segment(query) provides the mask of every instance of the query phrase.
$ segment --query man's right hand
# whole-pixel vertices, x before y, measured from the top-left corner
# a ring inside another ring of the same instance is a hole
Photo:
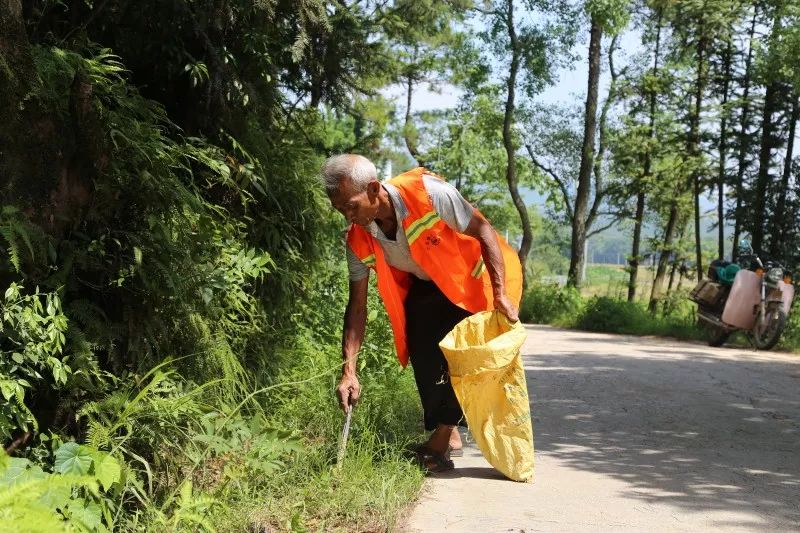
[[[349,406],[355,406],[359,399],[361,390],[359,381],[355,374],[348,374],[343,375],[338,386],[336,391],[340,406],[346,413]]]

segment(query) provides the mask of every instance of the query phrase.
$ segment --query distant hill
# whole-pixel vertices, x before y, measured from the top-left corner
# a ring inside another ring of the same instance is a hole
[[[588,248],[589,263],[620,264],[626,264],[626,258],[631,251],[633,226],[633,222],[627,221],[612,227],[589,239]],[[716,201],[703,196],[700,203],[702,213],[701,224],[703,247],[709,249],[716,249],[717,245],[716,208]],[[540,214],[547,215],[545,208],[545,196],[531,190],[527,190],[522,194],[527,203],[538,206]],[[643,232],[642,241],[642,248],[644,253],[649,252],[648,243],[653,237],[661,234],[663,228],[656,228],[651,225],[646,225]],[[726,240],[726,250],[730,250],[732,243],[733,226],[728,223],[725,228]],[[611,221],[610,217],[601,217],[595,227],[601,227]]]

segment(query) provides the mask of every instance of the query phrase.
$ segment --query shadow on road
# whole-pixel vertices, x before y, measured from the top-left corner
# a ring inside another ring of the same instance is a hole
[[[491,467],[461,467],[453,470],[431,475],[437,478],[444,478],[448,479],[453,478],[471,478],[478,479],[507,480],[503,474]]]
[[[540,353],[524,357],[533,407],[537,454],[550,454],[572,467],[610,476],[628,483],[626,496],[647,503],[667,503],[686,511],[700,512],[708,510],[745,511],[763,516],[766,523],[800,524],[800,364],[751,358],[745,355],[718,357],[688,344],[687,349],[661,348],[645,343],[635,350],[623,350],[618,339],[570,338],[570,348],[583,341],[591,352]],[[752,514],[738,523],[715,524],[720,527],[764,527],[765,523],[751,524]]]

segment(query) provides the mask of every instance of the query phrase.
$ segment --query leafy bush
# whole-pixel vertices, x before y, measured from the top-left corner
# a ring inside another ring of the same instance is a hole
[[[329,482],[342,420],[332,392],[340,370],[340,339],[347,280],[339,236],[315,177],[320,157],[297,141],[297,129],[287,124],[285,133],[261,132],[257,124],[243,134],[248,144],[221,131],[216,145],[203,138],[185,137],[158,103],[143,98],[127,81],[124,67],[106,50],[95,50],[90,57],[55,48],[33,48],[42,82],[35,95],[60,113],[68,114],[71,81],[79,75],[92,84],[92,100],[106,158],[91,183],[92,201],[73,223],[75,231],[43,231],[16,205],[0,209],[0,281],[4,283],[0,296],[0,437],[15,444],[13,464],[43,475],[86,503],[65,503],[45,513],[53,530],[244,530],[269,508],[269,524],[370,522],[369,528],[386,529],[422,483],[420,471],[401,455],[406,441],[418,429],[419,407],[410,372],[401,373],[393,354],[390,327],[373,289],[369,311],[370,328],[360,360],[366,399],[354,415],[349,458],[341,472],[357,481],[346,496],[359,502],[316,497]],[[52,466],[63,439],[85,472],[65,482]],[[113,457],[120,467],[120,480],[110,489],[94,480],[96,457]],[[38,506],[38,491],[17,505],[0,492],[6,516],[29,515],[28,504]],[[95,509],[101,508],[101,519],[76,527],[79,509]],[[302,119],[312,133],[319,119],[312,113]],[[320,260],[339,255],[341,262]],[[298,498],[309,503],[298,511]]]
[[[40,401],[47,396],[48,390],[62,391],[74,400],[95,389],[105,380],[104,374],[98,367],[96,358],[70,326],[62,308],[61,300],[57,293],[41,293],[38,288],[31,294],[27,294],[23,286],[13,282],[8,286],[0,303],[0,332],[3,336],[0,340],[0,393],[5,401],[0,408],[0,437],[11,439],[14,430],[27,431],[38,428],[38,422],[32,410],[30,391],[36,391]],[[70,352],[64,352],[67,347],[71,348]]]
[[[800,351],[800,305],[795,304],[790,312],[785,330],[781,338],[779,346],[780,348],[792,351]]]
[[[119,487],[124,474],[118,461],[109,454],[71,442],[60,444],[54,453],[54,463],[46,466],[52,471],[46,471],[26,458],[9,457],[0,449],[0,523],[10,531],[107,531],[114,521],[113,517],[116,507],[112,494],[112,488]]]
[[[665,311],[655,316],[648,312],[643,304],[602,296],[590,298],[575,324],[577,328],[590,331],[636,335],[653,335],[668,336],[686,339],[698,339],[703,337],[703,331],[695,325],[694,306],[686,299],[684,294],[675,292],[665,307]]]
[[[524,322],[543,324],[556,324],[567,325],[573,322],[583,306],[583,301],[578,290],[571,287],[564,287],[554,284],[535,284],[528,287],[522,299],[520,310],[520,319]]]
[[[579,329],[590,331],[617,333],[630,333],[635,330],[645,330],[651,322],[649,315],[638,304],[602,296],[590,298],[576,324]]]

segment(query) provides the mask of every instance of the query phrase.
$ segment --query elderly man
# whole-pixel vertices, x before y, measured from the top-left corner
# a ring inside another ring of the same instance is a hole
[[[516,322],[521,291],[521,268],[516,252],[499,237],[489,222],[450,185],[422,168],[416,168],[383,183],[378,181],[375,166],[365,157],[353,154],[333,156],[325,162],[321,174],[330,202],[351,224],[347,236],[347,256],[349,271],[349,298],[345,313],[342,345],[344,370],[337,391],[341,407],[347,409],[359,400],[360,386],[356,373],[356,360],[365,332],[369,270],[376,271],[378,289],[390,319],[398,358],[405,368],[410,358],[423,407],[425,428],[432,432],[418,452],[425,468],[432,472],[454,468],[449,453],[459,451],[462,445],[457,429],[464,417],[449,380],[446,361],[437,343],[462,319],[479,311],[497,309]]]

